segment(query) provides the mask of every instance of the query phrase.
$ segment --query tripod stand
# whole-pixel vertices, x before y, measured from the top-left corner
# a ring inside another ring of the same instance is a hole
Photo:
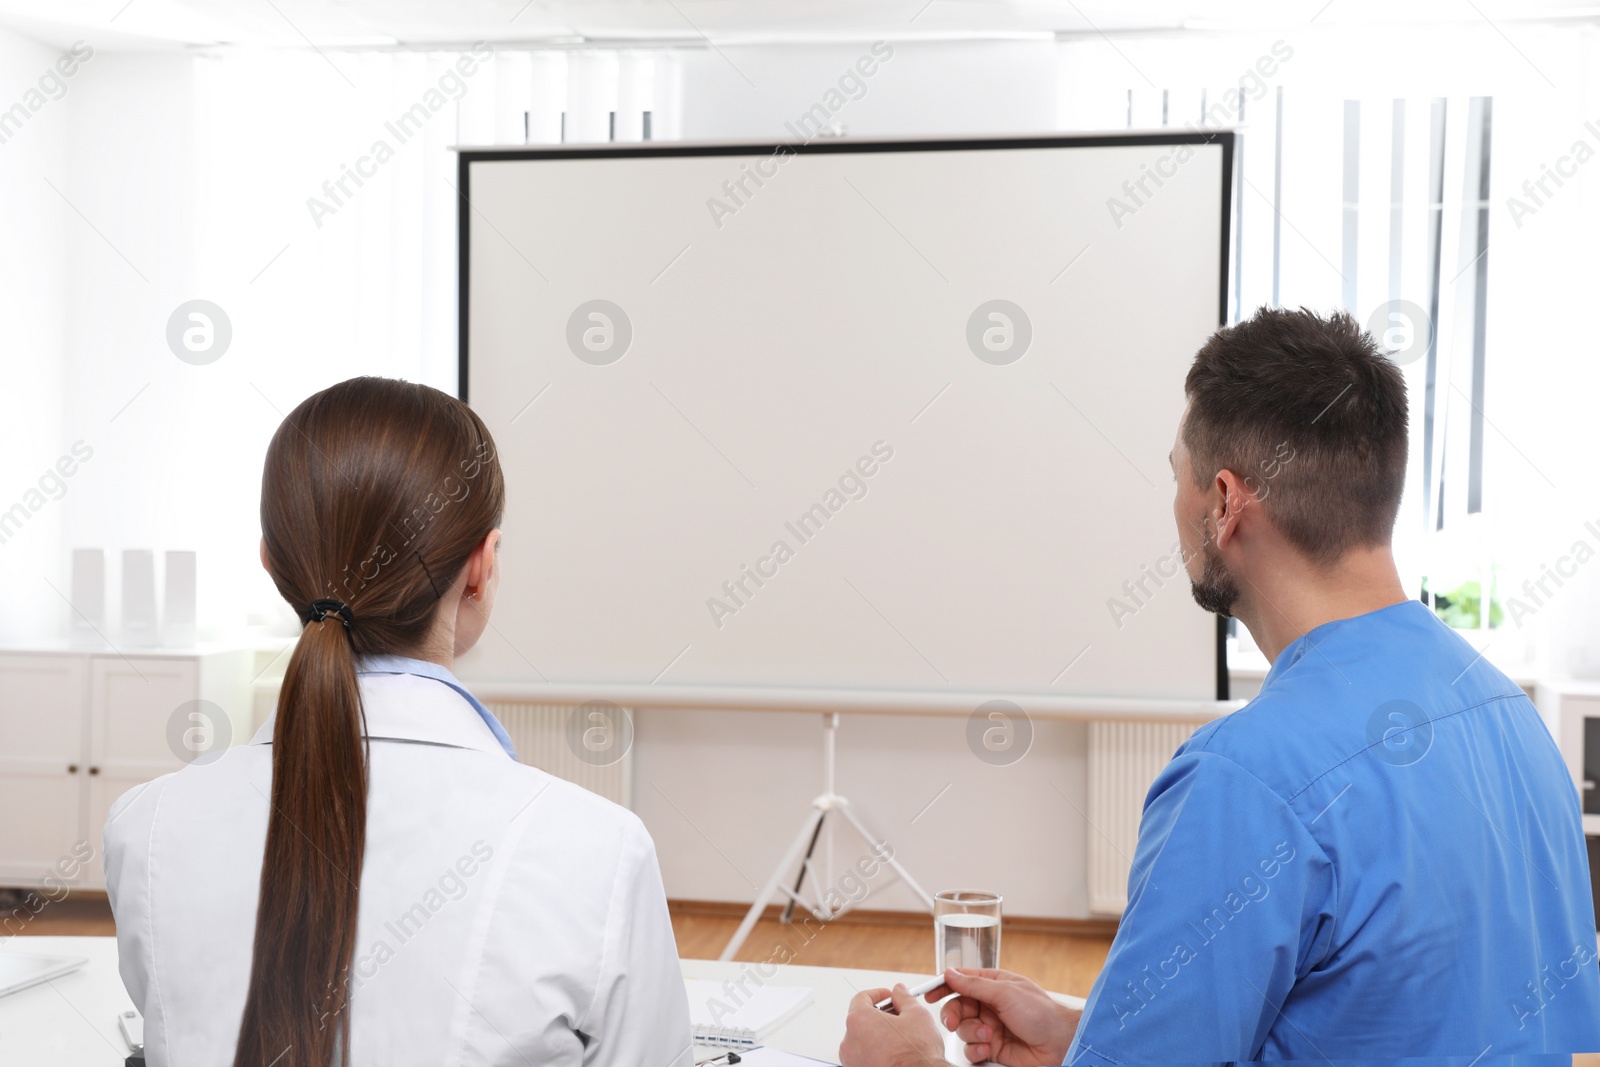
[[[835,792],[836,748],[839,714],[832,712],[823,714],[825,742],[825,791],[813,799],[810,810],[793,840],[720,956],[720,960],[731,960],[742,945],[774,896],[780,894],[787,899],[780,921],[789,922],[797,903],[823,922],[829,921],[849,910],[850,903],[835,909],[827,901],[827,888],[832,882],[831,846],[826,852],[820,879],[813,860],[827,817],[834,813],[841,815],[864,841],[876,847],[877,841],[857,816],[849,800]],[[885,862],[931,911],[934,901],[891,854]],[[813,883],[814,901],[808,901],[800,894],[808,875]],[[784,882],[786,875],[799,861],[792,891]]]

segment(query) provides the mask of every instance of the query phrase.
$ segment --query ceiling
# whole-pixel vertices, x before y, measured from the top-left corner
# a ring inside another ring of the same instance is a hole
[[[319,48],[461,44],[473,42],[580,44],[813,42],[885,38],[898,41],[1141,33],[1306,25],[1346,27],[1391,23],[1555,20],[1600,20],[1600,5],[1594,0],[1145,0],[1139,3],[1075,0],[0,0],[0,23],[56,45],[84,37],[96,48],[119,50],[228,45]]]

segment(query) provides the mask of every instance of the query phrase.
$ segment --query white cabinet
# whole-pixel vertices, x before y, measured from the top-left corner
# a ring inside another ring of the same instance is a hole
[[[7,654],[0,658],[0,814],[0,885],[37,885],[83,836],[82,802],[85,765],[85,700],[88,686],[89,658],[81,656]]]
[[[193,757],[184,746],[184,737],[195,738],[194,712],[201,712],[205,729],[226,730],[233,745],[250,737],[252,653],[242,648],[140,651],[139,655],[76,651],[0,651],[0,886],[39,887],[46,879],[87,888],[104,888],[105,878],[99,853],[106,814],[114,801],[131,787],[181,767]],[[93,859],[80,864],[86,845]]]
[[[1596,929],[1600,932],[1600,681],[1556,681],[1540,683],[1534,694],[1534,702],[1556,741],[1579,793],[1584,831],[1587,837],[1592,885],[1595,899]]]
[[[1534,702],[1556,741],[1580,794],[1585,832],[1589,836],[1600,835],[1600,683],[1592,681],[1541,682],[1534,695]]]

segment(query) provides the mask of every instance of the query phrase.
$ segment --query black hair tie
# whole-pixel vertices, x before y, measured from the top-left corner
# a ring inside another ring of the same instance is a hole
[[[312,602],[304,619],[306,624],[323,621],[328,615],[337,615],[345,628],[348,630],[355,618],[352,609],[345,603],[336,599],[320,599]]]

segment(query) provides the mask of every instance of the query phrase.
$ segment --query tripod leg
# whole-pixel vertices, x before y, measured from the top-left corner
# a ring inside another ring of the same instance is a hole
[[[914,892],[931,912],[934,907],[933,899],[911,876],[897,860],[891,856],[885,861],[900,877],[906,886]],[[856,816],[851,806],[846,801],[838,808],[866,842],[873,844],[876,840]]]
[[[736,932],[725,947],[719,959],[724,961],[731,960],[744,942],[777,890],[785,874],[798,860],[808,841],[814,839],[824,813],[821,807],[814,806],[789,848],[755,899]]]
[[[824,818],[818,820],[795,880],[793,891],[780,917],[780,921],[786,924],[792,920],[795,903],[795,898],[800,892],[812,857],[814,853],[823,828],[826,812]]]

